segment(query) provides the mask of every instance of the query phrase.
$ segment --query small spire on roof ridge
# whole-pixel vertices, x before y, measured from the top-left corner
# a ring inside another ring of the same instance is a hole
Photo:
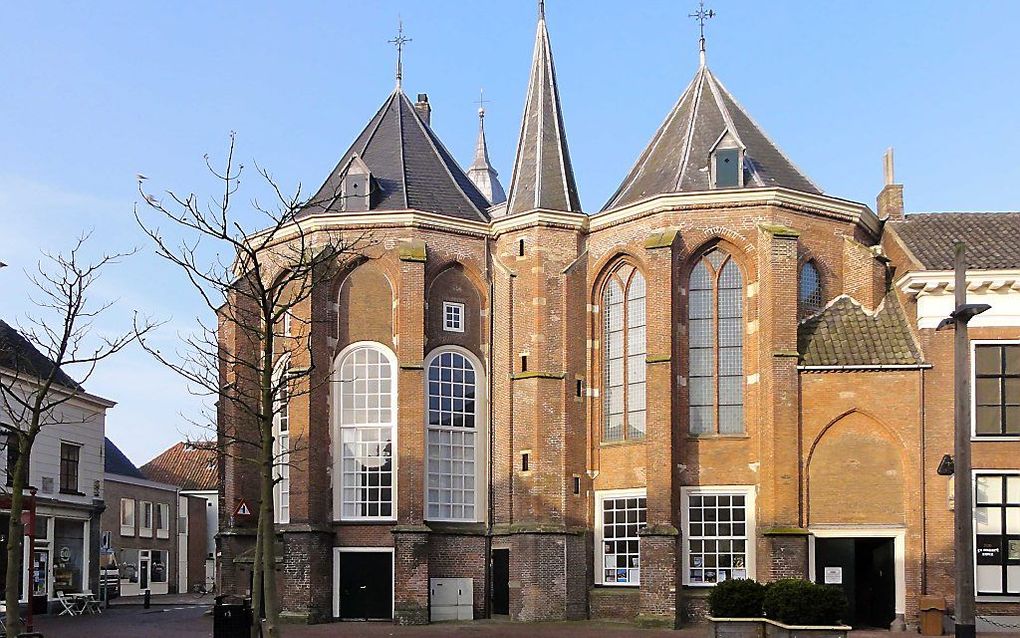
[[[390,44],[394,44],[397,50],[396,81],[396,86],[397,90],[402,90],[402,52],[405,44],[413,40],[405,36],[403,31],[402,18],[398,17],[398,31],[396,37],[388,41]]]
[[[700,33],[699,43],[700,47],[699,58],[700,66],[704,67],[706,64],[706,43],[704,27],[706,21],[716,16],[716,13],[711,9],[706,10],[704,0],[699,0],[699,9],[695,12],[688,15],[699,23]]]
[[[538,5],[539,19],[544,21],[545,17],[545,0],[539,0]]]

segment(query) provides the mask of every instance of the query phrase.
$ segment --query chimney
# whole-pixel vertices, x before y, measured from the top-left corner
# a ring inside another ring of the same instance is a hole
[[[884,157],[884,186],[877,198],[877,212],[880,219],[887,220],[902,220],[904,215],[903,184],[895,184],[893,147],[886,149]]]
[[[417,96],[417,101],[415,105],[415,109],[426,125],[431,125],[431,108],[427,94],[423,93],[419,93]]]

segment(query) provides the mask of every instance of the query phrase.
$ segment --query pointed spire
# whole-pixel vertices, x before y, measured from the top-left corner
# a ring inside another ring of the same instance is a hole
[[[484,125],[485,110],[484,105],[484,93],[481,93],[478,103],[479,130],[474,161],[466,173],[478,189],[489,201],[493,205],[501,204],[507,199],[503,188],[498,179],[498,173],[491,164],[487,148]]]
[[[581,210],[574,176],[568,150],[550,42],[545,20],[544,1],[540,0],[537,32],[527,98],[508,199],[507,215],[539,208],[575,212]]]

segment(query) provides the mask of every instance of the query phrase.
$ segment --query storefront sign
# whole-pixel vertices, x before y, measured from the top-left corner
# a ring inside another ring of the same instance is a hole
[[[842,584],[843,578],[842,567],[825,567],[823,581],[826,584]]]

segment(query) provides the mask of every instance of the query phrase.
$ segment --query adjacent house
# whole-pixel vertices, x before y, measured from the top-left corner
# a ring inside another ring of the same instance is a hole
[[[26,539],[25,568],[17,585],[24,605],[31,603],[36,614],[57,608],[57,592],[98,593],[100,530],[100,515],[104,507],[103,463],[106,411],[116,403],[89,393],[70,377],[59,370],[52,392],[68,397],[54,423],[43,427],[33,447],[29,472],[29,494],[35,494],[26,505],[28,516],[34,518],[31,540]],[[49,377],[53,364],[14,328],[0,319],[0,376],[5,387],[29,392],[38,387],[38,379]],[[6,589],[7,528],[9,521],[11,471],[18,454],[11,435],[0,432],[0,463],[3,467],[5,480],[0,500],[0,596]],[[0,401],[0,418],[6,425],[17,425],[19,420],[10,413],[6,402]]]
[[[216,446],[211,443],[178,442],[155,457],[141,467],[141,472],[151,480],[174,485],[179,488],[181,499],[189,498],[193,501],[188,510],[188,517],[202,517],[206,532],[200,536],[191,535],[186,539],[189,549],[187,563],[180,563],[180,574],[194,584],[204,582],[205,588],[212,589],[215,583],[215,536],[218,529],[219,489]]]

